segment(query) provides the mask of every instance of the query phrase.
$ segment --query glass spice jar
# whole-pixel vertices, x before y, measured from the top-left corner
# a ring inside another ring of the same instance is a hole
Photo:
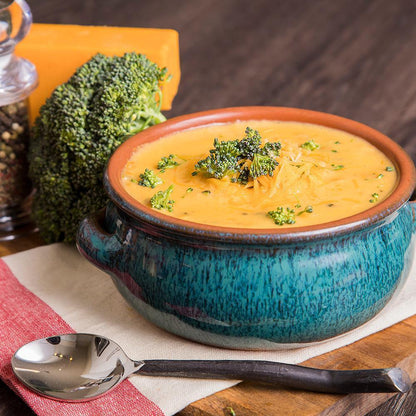
[[[27,153],[29,142],[30,129],[29,124],[28,97],[37,85],[37,74],[34,65],[24,59],[14,56],[15,45],[24,38],[28,31],[32,22],[30,8],[24,0],[0,0],[0,241],[12,239],[35,228],[31,216],[32,187],[28,175],[28,168]]]

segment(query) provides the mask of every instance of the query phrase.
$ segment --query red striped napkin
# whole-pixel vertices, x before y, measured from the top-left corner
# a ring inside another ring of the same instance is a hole
[[[130,415],[158,416],[164,414],[159,407],[143,395],[128,381],[123,382],[111,392],[95,400],[82,403],[65,403],[41,397],[28,389],[18,381],[12,370],[10,362],[15,351],[24,344],[33,340],[54,335],[75,332],[65,321],[46,304],[22,285],[18,281],[4,261],[0,259],[0,333],[1,337],[0,350],[0,376],[14,391],[18,393],[37,414],[47,416],[65,415],[72,416],[88,416],[109,415],[132,416]]]

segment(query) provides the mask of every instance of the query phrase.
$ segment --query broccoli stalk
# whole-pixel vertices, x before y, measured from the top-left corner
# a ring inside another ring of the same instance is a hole
[[[160,110],[160,101],[161,93],[159,84],[166,79],[166,69],[162,69],[142,55],[134,53],[128,53],[121,57],[107,57],[99,53],[78,69],[67,82],[57,87],[40,110],[40,114],[35,123],[31,142],[29,148],[29,174],[36,190],[33,206],[33,214],[43,239],[49,243],[59,241],[74,242],[79,222],[87,215],[105,206],[107,199],[102,183],[103,171],[110,156],[117,147],[129,137],[149,126],[166,120]]]

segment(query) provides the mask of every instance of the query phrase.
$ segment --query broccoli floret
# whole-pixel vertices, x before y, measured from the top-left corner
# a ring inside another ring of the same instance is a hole
[[[214,149],[210,149],[210,155],[206,158],[198,162],[195,166],[196,172],[202,172],[219,179],[223,178],[225,176],[229,176],[239,171],[238,157],[239,153],[238,144],[239,144],[238,140],[228,141],[220,141],[217,137],[214,140]]]
[[[103,171],[110,156],[117,147],[129,137],[149,126],[166,120],[160,111],[160,101],[161,93],[159,84],[166,79],[166,69],[161,69],[143,55],[128,53],[121,57],[107,57],[99,53],[77,70],[67,82],[57,87],[40,110],[40,114],[35,123],[29,150],[29,174],[36,190],[33,206],[33,215],[43,239],[48,243],[59,241],[74,242],[79,222],[87,215],[105,206],[107,199],[102,183]]]
[[[240,170],[239,174],[236,180],[236,182],[237,182],[242,185],[246,185],[248,183],[250,176],[250,170],[247,166],[243,166]]]
[[[173,185],[171,185],[164,191],[158,191],[150,200],[151,207],[159,210],[164,209],[168,210],[170,213],[173,209],[173,206],[175,201],[169,199],[171,194],[173,191]]]
[[[268,212],[268,216],[270,216],[273,220],[275,224],[280,225],[289,224],[293,224],[296,222],[295,219],[295,214],[294,210],[288,207],[285,209],[282,207],[278,207],[274,210]]]
[[[312,213],[313,211],[313,207],[311,206],[306,206],[303,210],[297,213],[298,216],[306,212],[307,213]]]
[[[271,157],[278,157],[280,154],[281,147],[281,143],[279,142],[268,142],[260,149],[260,153],[263,155],[267,155]]]
[[[273,176],[274,170],[279,163],[273,158],[267,155],[263,155],[256,152],[254,155],[252,163],[250,167],[249,173],[252,178],[255,179],[260,176],[266,175]]]
[[[158,163],[157,168],[163,173],[168,168],[172,168],[179,165],[179,163],[178,162],[174,160],[176,156],[176,155],[171,154],[167,157],[162,157],[160,161]]]
[[[261,139],[262,139],[258,131],[251,128],[247,127],[245,131],[245,137],[238,143],[239,157],[241,159],[247,159],[252,160],[255,154],[260,152]]]
[[[374,193],[371,195],[372,197],[369,201],[370,203],[374,203],[374,202],[378,201],[379,197],[379,194],[378,193]]]
[[[137,181],[133,180],[135,182],[142,186],[147,187],[154,188],[158,185],[163,183],[162,179],[157,176],[154,172],[155,171],[146,168],[144,172],[145,173],[143,173],[139,175],[139,180]]]
[[[216,137],[214,140],[214,148],[210,150],[210,155],[206,158],[197,162],[195,166],[196,172],[203,172],[215,178],[220,179],[226,176],[230,177],[231,182],[246,185],[250,179],[255,179],[263,175],[268,175],[272,176],[274,170],[278,164],[276,158],[279,154],[281,146],[280,142],[267,143],[261,148],[261,137],[259,132],[247,126],[245,132],[245,136],[241,141],[237,140],[219,141]]]
[[[315,142],[312,140],[306,142],[301,145],[301,148],[307,149],[311,151],[312,151],[316,150],[320,148],[320,145]]]
[[[292,224],[296,223],[295,217],[301,215],[305,213],[313,213],[313,207],[308,205],[302,210],[296,213],[295,214],[295,210],[288,207],[286,209],[282,207],[277,207],[276,210],[270,211],[266,215],[270,216],[277,225]],[[299,208],[302,206],[296,203],[295,208]]]

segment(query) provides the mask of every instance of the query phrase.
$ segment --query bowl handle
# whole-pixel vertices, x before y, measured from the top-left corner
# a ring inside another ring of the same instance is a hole
[[[412,209],[413,215],[413,229],[416,230],[416,188],[410,198],[409,203]]]
[[[76,242],[79,252],[91,262],[99,268],[105,271],[113,271],[117,266],[115,262],[119,256],[122,249],[122,245],[116,235],[107,231],[102,224],[105,224],[105,208],[97,213],[89,216],[82,221],[77,232]]]

